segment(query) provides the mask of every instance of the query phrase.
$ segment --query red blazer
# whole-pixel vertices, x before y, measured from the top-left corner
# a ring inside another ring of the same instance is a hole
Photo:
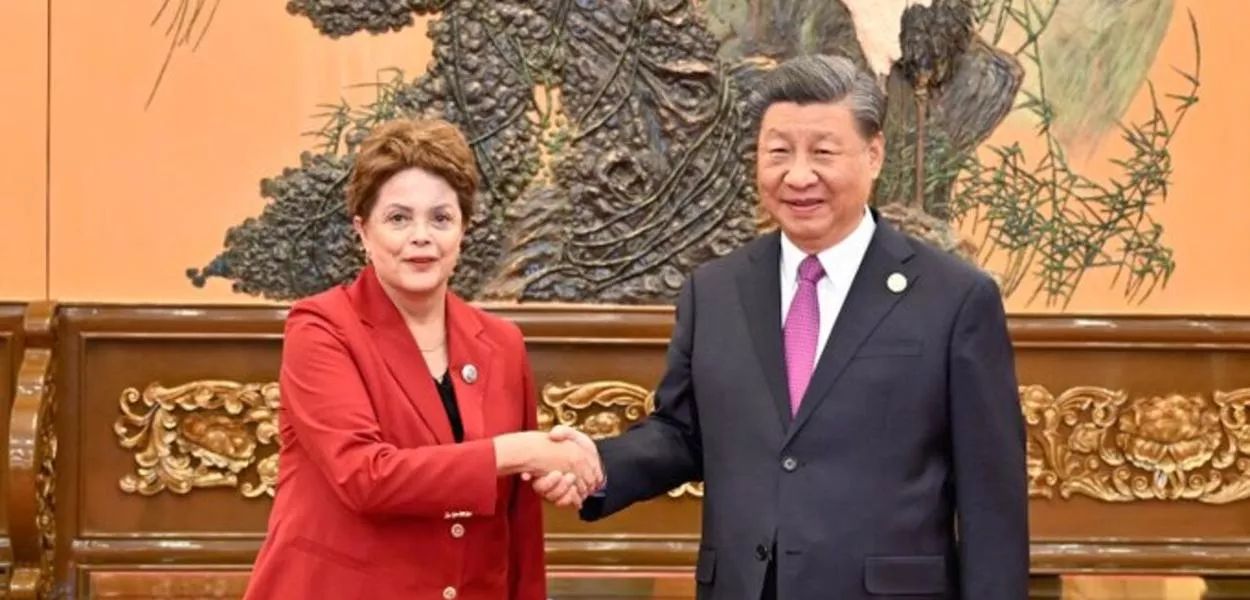
[[[354,599],[538,600],[547,598],[541,499],[516,477],[496,477],[492,435],[537,428],[536,393],[520,329],[447,294],[448,361],[464,427],[464,442],[455,444],[448,417],[416,343],[370,267],[353,282],[294,303],[286,322],[280,381],[282,392],[278,491],[270,515],[267,537],[258,555],[245,598],[251,600],[311,598]],[[476,369],[476,378],[464,376],[469,365]]]

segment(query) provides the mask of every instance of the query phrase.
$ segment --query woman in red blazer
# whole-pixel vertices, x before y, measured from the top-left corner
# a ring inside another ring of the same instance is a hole
[[[282,394],[278,491],[245,598],[250,599],[540,600],[546,597],[541,499],[519,478],[562,473],[577,498],[600,485],[599,462],[572,443],[556,441],[536,429],[536,395],[522,335],[516,326],[469,305],[447,289],[479,183],[473,154],[460,132],[446,122],[401,120],[382,125],[360,146],[347,193],[349,209],[369,262],[355,281],[293,304],[286,323],[280,379]]]

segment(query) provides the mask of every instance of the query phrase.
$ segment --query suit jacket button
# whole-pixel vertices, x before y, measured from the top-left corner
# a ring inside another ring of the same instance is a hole
[[[761,544],[756,546],[755,551],[755,555],[758,561],[767,561],[769,558],[769,553],[768,549],[765,545]]]
[[[454,587],[448,586],[443,591],[442,597],[446,600],[454,600],[457,596],[457,591]]]
[[[782,462],[782,468],[787,472],[792,472],[797,469],[798,463],[796,459],[792,457],[785,457]]]
[[[451,533],[452,537],[457,538],[462,538],[465,532],[465,529],[463,525],[459,523],[454,523],[451,528]]]

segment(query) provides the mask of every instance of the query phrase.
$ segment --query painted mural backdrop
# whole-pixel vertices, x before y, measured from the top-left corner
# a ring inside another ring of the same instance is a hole
[[[575,0],[344,1],[289,0],[285,9],[327,38],[425,35],[412,26],[426,15],[434,59],[421,74],[381,65],[369,102],[307,108],[319,118],[314,149],[290,157],[289,166],[260,182],[264,208],[225,232],[221,253],[186,271],[191,286],[216,278],[228,280],[238,294],[280,301],[296,299],[352,278],[363,262],[341,200],[356,145],[371,126],[399,115],[440,116],[461,125],[477,152],[484,188],[454,285],[459,293],[478,300],[661,304],[673,301],[686,274],[708,259],[725,254],[772,225],[756,209],[751,173],[752,143],[739,103],[754,78],[785,58],[811,52],[842,53],[878,74],[888,93],[887,162],[873,200],[887,218],[912,233],[986,268],[998,278],[1006,295],[1044,306],[1065,306],[1091,273],[1104,273],[1127,302],[1143,302],[1181,266],[1154,211],[1168,196],[1173,161],[1170,144],[1196,102],[1201,85],[1199,27],[1192,15],[1174,20],[1174,0],[935,0],[931,3],[896,0]],[[1181,86],[1158,90],[1146,77],[1170,23],[1189,26],[1190,63],[1175,65]],[[171,51],[210,33],[216,2],[165,2],[173,17]],[[1086,162],[1112,137],[1122,141],[1109,175],[1087,175]],[[1126,110],[1145,89],[1151,105],[1146,119],[1125,121]],[[993,134],[1007,122],[1024,123],[1031,133],[1003,142]]]

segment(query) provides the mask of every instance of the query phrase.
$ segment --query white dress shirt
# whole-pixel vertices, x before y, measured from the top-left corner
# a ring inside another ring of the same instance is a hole
[[[846,296],[874,234],[876,225],[870,211],[865,207],[865,213],[860,223],[844,240],[816,255],[826,274],[817,282],[817,295],[820,317],[816,357],[817,362],[829,338],[831,331],[844,303]],[[780,268],[782,326],[797,289],[799,264],[807,255],[782,233]]]

